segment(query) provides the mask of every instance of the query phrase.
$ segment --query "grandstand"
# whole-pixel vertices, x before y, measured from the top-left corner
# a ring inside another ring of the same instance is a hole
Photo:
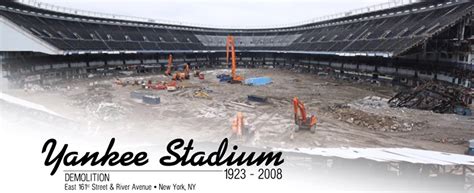
[[[377,74],[415,78],[441,79],[452,83],[470,86],[474,60],[474,34],[473,2],[468,0],[441,0],[419,1],[392,7],[354,14],[348,13],[342,16],[291,27],[251,29],[232,29],[177,25],[140,20],[115,19],[108,17],[93,16],[43,8],[40,3],[33,5],[18,1],[7,0],[0,3],[0,11],[2,28],[8,28],[8,32],[19,34],[13,39],[25,39],[29,47],[18,49],[14,41],[5,41],[1,49],[3,61],[2,66],[3,75],[13,82],[17,82],[29,76],[41,74],[43,80],[82,77],[101,69],[121,68],[133,65],[147,66],[153,71],[162,70],[168,53],[175,54],[179,61],[186,61],[198,66],[217,66],[224,65],[225,37],[230,34],[235,36],[236,44],[239,54],[238,64],[247,67],[264,65],[279,66],[303,67],[310,70],[326,66],[342,71],[359,71]]]

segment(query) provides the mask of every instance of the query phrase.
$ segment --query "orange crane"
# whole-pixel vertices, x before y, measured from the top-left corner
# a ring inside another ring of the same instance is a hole
[[[171,72],[172,67],[173,63],[173,58],[171,54],[169,54],[167,69],[165,72],[166,77],[167,76],[171,76],[172,75]]]
[[[231,35],[230,34],[227,38],[226,45],[226,61],[228,66],[229,64],[229,58],[231,57],[232,68],[231,69],[231,83],[241,83],[243,80],[244,79],[240,76],[236,75],[236,67],[237,69],[236,59],[235,46],[234,37]]]
[[[313,133],[315,132],[317,120],[316,116],[312,115],[308,118],[307,115],[306,110],[304,104],[296,97],[295,96],[293,100],[294,110],[294,115],[295,123],[297,126],[296,131],[303,130],[309,130]]]

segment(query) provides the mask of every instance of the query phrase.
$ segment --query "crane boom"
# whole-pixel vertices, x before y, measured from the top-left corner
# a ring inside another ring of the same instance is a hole
[[[306,110],[304,104],[296,97],[294,97],[293,101],[294,105],[295,121],[298,120],[302,120],[300,121],[306,122],[307,117]],[[301,118],[299,118],[298,113],[299,110],[301,114]]]
[[[242,82],[243,78],[237,75],[236,74],[236,70],[237,66],[236,61],[235,44],[234,37],[231,35],[230,34],[227,38],[226,45],[226,61],[228,66],[229,64],[229,57],[231,60],[231,70],[232,82],[239,83],[237,82]]]
[[[170,76],[171,74],[172,65],[173,61],[173,58],[171,54],[169,54],[168,62],[167,66],[167,70],[165,71],[165,75]]]

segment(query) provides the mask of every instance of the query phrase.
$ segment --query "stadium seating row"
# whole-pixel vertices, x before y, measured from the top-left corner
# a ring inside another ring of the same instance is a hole
[[[238,30],[234,31],[216,29],[196,30],[173,29],[164,27],[154,27],[139,25],[128,25],[106,22],[98,18],[86,21],[68,16],[61,16],[62,13],[57,13],[57,17],[53,17],[49,14],[39,14],[41,10],[29,11],[14,9],[4,6],[0,11],[1,15],[29,32],[60,49],[67,51],[113,51],[122,50],[145,51],[171,51],[222,50],[225,45],[225,36],[231,34],[235,36],[237,47],[241,50],[297,51],[312,52],[375,52],[400,53],[430,37],[437,32],[472,11],[473,6],[471,2],[465,2],[446,5],[429,7],[422,10],[411,11],[364,19],[333,24],[328,21],[323,27],[319,22],[307,28],[281,31],[269,30]]]

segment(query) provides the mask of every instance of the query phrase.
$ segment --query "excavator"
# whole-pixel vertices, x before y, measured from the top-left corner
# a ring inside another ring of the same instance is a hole
[[[297,126],[295,131],[297,132],[300,130],[308,130],[312,133],[315,133],[317,120],[316,116],[312,115],[309,117],[307,117],[305,106],[298,98],[299,97],[294,97],[293,101],[294,109],[294,115],[295,123]]]
[[[166,69],[165,74],[166,76],[170,76],[172,75],[171,72],[173,64],[173,58],[171,54],[169,54],[168,62],[167,67],[167,71]]]
[[[244,123],[244,117],[242,112],[238,112],[236,117],[232,122],[232,133],[237,136],[240,137],[246,134]]]
[[[190,77],[190,69],[189,64],[186,63],[184,66],[184,68],[182,72],[179,72],[179,71],[174,74],[172,80],[182,80],[189,79]]]
[[[241,76],[236,75],[236,70],[237,66],[236,61],[235,44],[234,37],[231,35],[230,34],[227,38],[226,45],[226,61],[228,66],[229,64],[229,59],[231,59],[231,64],[232,62],[231,69],[231,74],[230,78],[229,75],[220,75],[219,79],[220,77],[221,82],[224,81],[229,80],[227,81],[233,84],[242,83],[243,79]]]
[[[157,85],[152,85],[148,87],[154,89],[159,90],[167,90],[171,92],[177,90],[178,86],[176,81],[171,81],[169,82],[163,81],[159,83],[155,84]]]

